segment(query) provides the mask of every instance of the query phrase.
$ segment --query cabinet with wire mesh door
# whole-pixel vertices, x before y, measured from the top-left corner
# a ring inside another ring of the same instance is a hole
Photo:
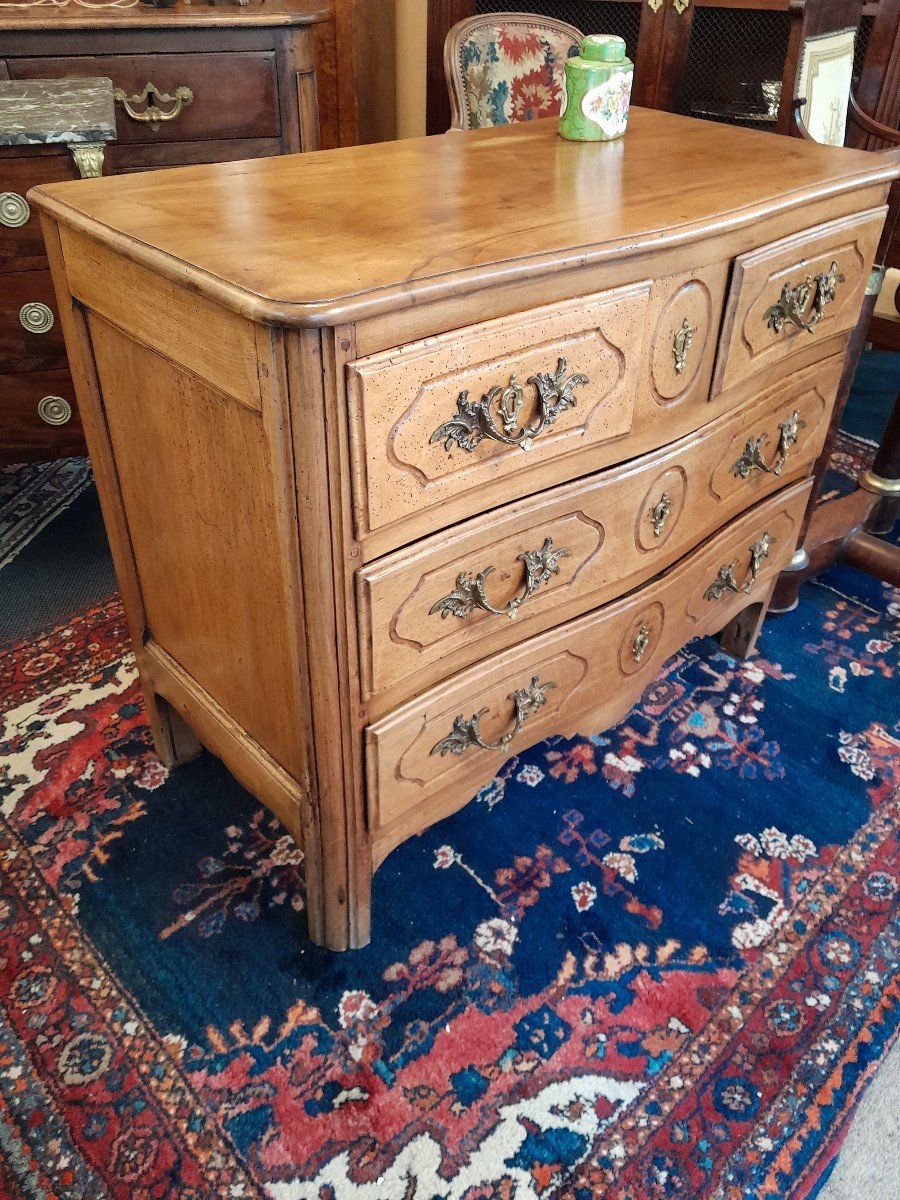
[[[792,18],[789,0],[527,0],[528,12],[565,21],[584,33],[613,33],[624,38],[628,56],[636,63],[632,102],[718,122],[771,130],[775,128]],[[429,0],[428,132],[442,132],[449,126],[449,109],[441,64],[443,41],[452,24],[466,17],[511,11],[510,0]],[[857,37],[856,62],[860,68],[877,2],[865,3]]]

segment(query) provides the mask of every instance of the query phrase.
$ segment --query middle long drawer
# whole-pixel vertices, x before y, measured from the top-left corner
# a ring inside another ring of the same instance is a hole
[[[821,451],[841,368],[839,355],[795,373],[750,405],[659,451],[467,521],[449,534],[438,534],[370,564],[357,573],[361,688],[374,716],[463,667],[626,592],[672,564],[735,515],[806,470]]]

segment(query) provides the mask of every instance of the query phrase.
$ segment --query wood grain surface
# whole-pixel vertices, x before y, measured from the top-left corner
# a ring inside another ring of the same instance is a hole
[[[341,152],[195,167],[138,180],[86,181],[83,186],[38,188],[34,202],[166,274],[186,262],[196,286],[255,316],[297,323],[325,323],[409,306],[417,298],[456,294],[545,270],[552,272],[710,236],[721,230],[752,226],[762,215],[892,178],[900,163],[900,152],[875,155],[783,139],[652,110],[634,109],[626,139],[608,144],[573,144],[557,137],[555,121],[547,120],[455,135],[349,148]],[[203,197],[225,196],[227,203],[210,204]]]

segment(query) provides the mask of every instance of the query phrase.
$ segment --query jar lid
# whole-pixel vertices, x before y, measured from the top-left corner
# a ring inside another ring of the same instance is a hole
[[[622,62],[625,58],[625,40],[616,35],[608,35],[597,34],[586,36],[580,43],[580,57],[590,61],[609,62]]]

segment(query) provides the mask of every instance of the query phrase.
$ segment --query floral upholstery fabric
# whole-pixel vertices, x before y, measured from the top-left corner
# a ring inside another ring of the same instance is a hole
[[[474,129],[559,115],[561,101],[565,60],[578,52],[578,43],[556,30],[541,25],[510,24],[489,24],[473,30],[461,45],[459,53],[464,92],[467,103],[469,127]]]

